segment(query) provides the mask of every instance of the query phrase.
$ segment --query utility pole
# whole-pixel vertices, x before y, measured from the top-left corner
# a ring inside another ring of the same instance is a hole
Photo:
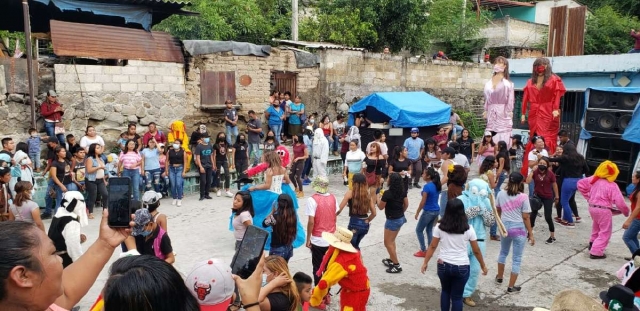
[[[30,18],[28,0],[22,0],[25,37],[25,41],[27,52],[28,83],[29,85],[29,98],[31,110],[31,127],[36,128],[35,107],[35,82],[33,68],[33,55],[32,40],[30,24]]]
[[[298,39],[298,0],[292,0],[292,16],[291,33],[291,37],[293,41],[297,41]]]

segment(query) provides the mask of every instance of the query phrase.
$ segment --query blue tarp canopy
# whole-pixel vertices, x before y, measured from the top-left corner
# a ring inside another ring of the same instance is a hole
[[[631,142],[640,144],[640,104],[636,104],[631,120],[628,125],[625,129],[622,135],[622,139]],[[585,93],[585,102],[589,104],[590,91],[617,92],[618,93],[640,93],[640,88],[636,87],[629,88],[617,87],[607,87],[605,88],[588,88]],[[585,105],[585,110],[583,114],[582,126],[582,130],[580,135],[580,139],[587,140],[592,138],[591,134],[584,128],[585,124],[586,111],[589,105]]]
[[[367,118],[373,122],[379,123],[388,122],[393,126],[402,128],[435,126],[449,122],[451,110],[451,106],[429,94],[421,91],[422,92],[384,92],[374,93],[362,99],[351,106],[349,110],[349,125],[354,125],[354,115],[360,112],[364,112]]]

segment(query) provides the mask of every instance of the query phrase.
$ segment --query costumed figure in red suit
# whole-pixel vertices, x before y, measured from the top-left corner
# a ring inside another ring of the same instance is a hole
[[[525,114],[529,108],[528,116],[529,130],[529,137],[542,136],[547,143],[547,147],[549,154],[554,154],[556,145],[557,137],[560,127],[560,99],[565,94],[566,90],[562,81],[558,76],[553,73],[551,65],[547,58],[539,58],[534,61],[533,67],[532,78],[528,80],[524,89],[524,94],[522,104],[521,121],[524,125],[525,119]],[[526,177],[528,166],[526,161],[522,167],[521,173]],[[528,142],[526,147],[525,154],[529,154],[533,147],[532,143]]]
[[[279,156],[281,160],[282,164],[283,167],[287,167],[290,163],[290,154],[288,150],[285,146],[281,145],[278,145],[275,150],[275,151]],[[264,162],[261,163],[248,169],[247,172],[247,176],[251,177],[263,172],[268,168],[268,164]]]
[[[367,270],[363,263],[360,252],[351,245],[352,232],[346,228],[338,227],[335,233],[323,232],[322,236],[330,245],[317,272],[321,279],[313,291],[310,302],[311,306],[316,307],[321,304],[330,287],[336,284],[341,285],[340,298],[340,311],[365,311],[370,293],[370,285]]]

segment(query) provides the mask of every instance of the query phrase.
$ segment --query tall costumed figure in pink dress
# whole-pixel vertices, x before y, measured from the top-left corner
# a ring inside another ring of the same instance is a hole
[[[514,99],[514,85],[509,79],[509,65],[506,58],[499,56],[494,60],[493,76],[485,85],[484,91],[485,99],[484,111],[483,116],[487,121],[486,131],[494,132],[493,141],[496,142],[503,141],[507,143],[507,148],[511,148],[511,142],[513,119]]]
[[[524,124],[525,120],[525,114],[529,108],[528,116],[529,132],[529,137],[540,136],[544,137],[546,143],[546,147],[549,154],[554,154],[557,143],[557,138],[560,128],[560,101],[566,90],[561,78],[554,74],[550,63],[547,58],[537,58],[533,64],[533,70],[531,79],[527,81],[524,90],[521,115],[521,123]],[[525,147],[525,154],[527,154],[533,149],[533,145],[530,140]],[[528,166],[527,160],[525,157],[521,173],[527,172]]]

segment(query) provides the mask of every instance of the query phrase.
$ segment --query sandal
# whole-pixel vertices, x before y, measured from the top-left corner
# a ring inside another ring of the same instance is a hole
[[[88,219],[94,219],[95,218],[93,214],[90,213],[88,216]]]
[[[501,284],[503,283],[503,279],[502,278],[498,278],[497,274],[495,278],[496,283]]]
[[[391,273],[394,274],[402,272],[402,267],[401,269],[400,264],[392,264],[386,271],[387,273]]]
[[[392,259],[387,258],[385,259],[383,259],[382,262],[385,266],[390,267],[394,265],[392,261],[390,260]]]

